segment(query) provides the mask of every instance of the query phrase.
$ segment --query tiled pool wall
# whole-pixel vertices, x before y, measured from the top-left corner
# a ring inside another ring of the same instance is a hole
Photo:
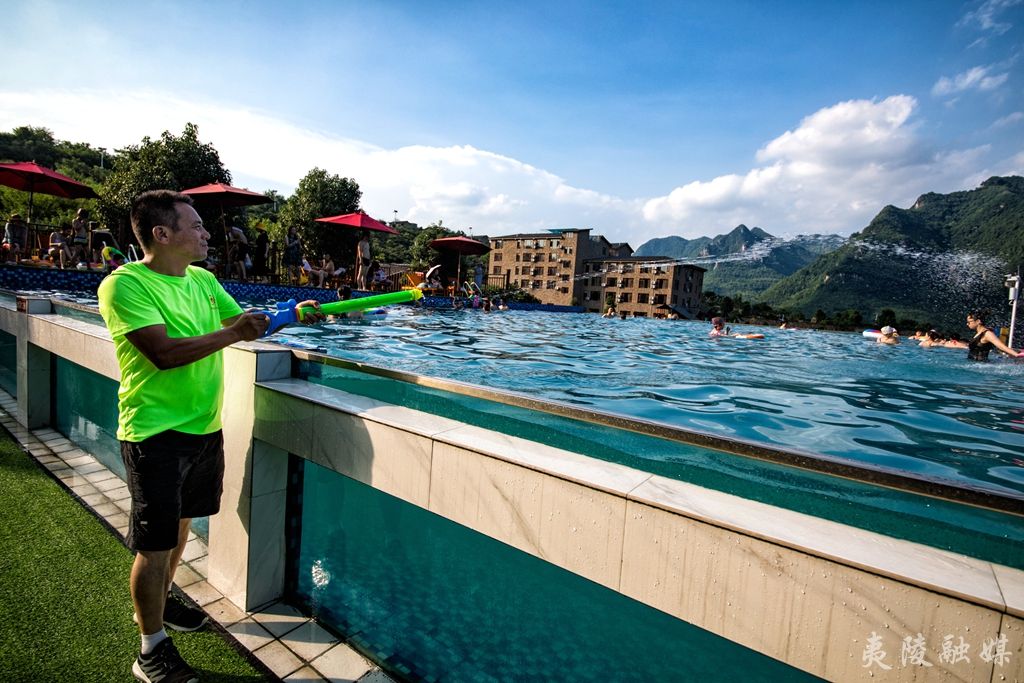
[[[291,351],[255,342],[226,350],[225,442],[227,465],[222,513],[210,519],[209,581],[240,607],[251,608],[284,595],[287,575],[295,577],[292,597],[394,673],[417,679],[486,680],[528,677],[542,658],[562,678],[610,679],[599,670],[623,672],[624,679],[654,678],[783,680],[800,675],[789,667],[832,680],[1024,680],[1024,572],[968,556],[938,550],[611,463],[560,448],[295,378]],[[100,325],[64,316],[18,312],[0,301],[0,331],[17,338],[18,420],[26,425],[53,419],[56,401],[98,400],[117,377],[112,343]],[[301,518],[289,520],[289,462],[303,461]],[[939,658],[946,636],[967,640],[971,661]],[[931,668],[906,657],[905,643],[919,639]],[[1009,658],[981,657],[983,647],[1002,638]],[[110,417],[93,406],[68,410],[94,422]],[[95,373],[108,382],[83,380],[84,373]],[[77,386],[70,397],[61,394],[67,383]]]

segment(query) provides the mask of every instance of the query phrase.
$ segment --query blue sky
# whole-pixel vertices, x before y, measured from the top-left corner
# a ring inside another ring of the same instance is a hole
[[[921,192],[969,189],[990,175],[1024,171],[1023,0],[958,2],[458,3],[409,2],[201,3],[18,2],[7,2],[9,50],[0,82],[0,128],[45,124],[59,137],[116,148],[196,121],[202,137],[216,146],[238,185],[289,192],[314,165],[357,180],[364,191],[364,208],[380,217],[433,222],[493,235],[549,227],[587,227],[637,246],[653,236],[723,233],[741,222],[779,234],[858,231],[886,204],[908,206]]]

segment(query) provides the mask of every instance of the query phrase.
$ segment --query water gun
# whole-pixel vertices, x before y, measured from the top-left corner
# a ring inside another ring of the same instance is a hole
[[[382,306],[410,302],[422,298],[423,294],[420,289],[412,289],[322,304],[319,311],[327,315],[339,315],[354,311],[359,311]],[[268,336],[286,325],[301,321],[303,317],[303,311],[293,298],[285,302],[278,302],[273,310],[258,310],[253,312],[264,314],[270,319],[270,323],[263,336]]]

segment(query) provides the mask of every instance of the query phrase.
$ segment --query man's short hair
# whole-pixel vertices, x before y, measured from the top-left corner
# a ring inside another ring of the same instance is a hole
[[[154,190],[142,193],[134,200],[131,210],[131,222],[134,233],[144,248],[151,248],[153,241],[152,229],[158,225],[164,225],[177,232],[177,203],[193,204],[192,198],[188,195],[169,190]]]

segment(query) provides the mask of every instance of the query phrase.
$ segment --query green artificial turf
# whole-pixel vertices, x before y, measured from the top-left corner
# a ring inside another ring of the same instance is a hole
[[[0,681],[132,681],[131,666],[139,648],[139,633],[133,621],[128,581],[133,555],[87,510],[39,467],[4,433],[0,432],[0,661]],[[199,674],[203,683],[269,680],[216,631],[204,630],[192,633],[171,633],[182,655]]]

